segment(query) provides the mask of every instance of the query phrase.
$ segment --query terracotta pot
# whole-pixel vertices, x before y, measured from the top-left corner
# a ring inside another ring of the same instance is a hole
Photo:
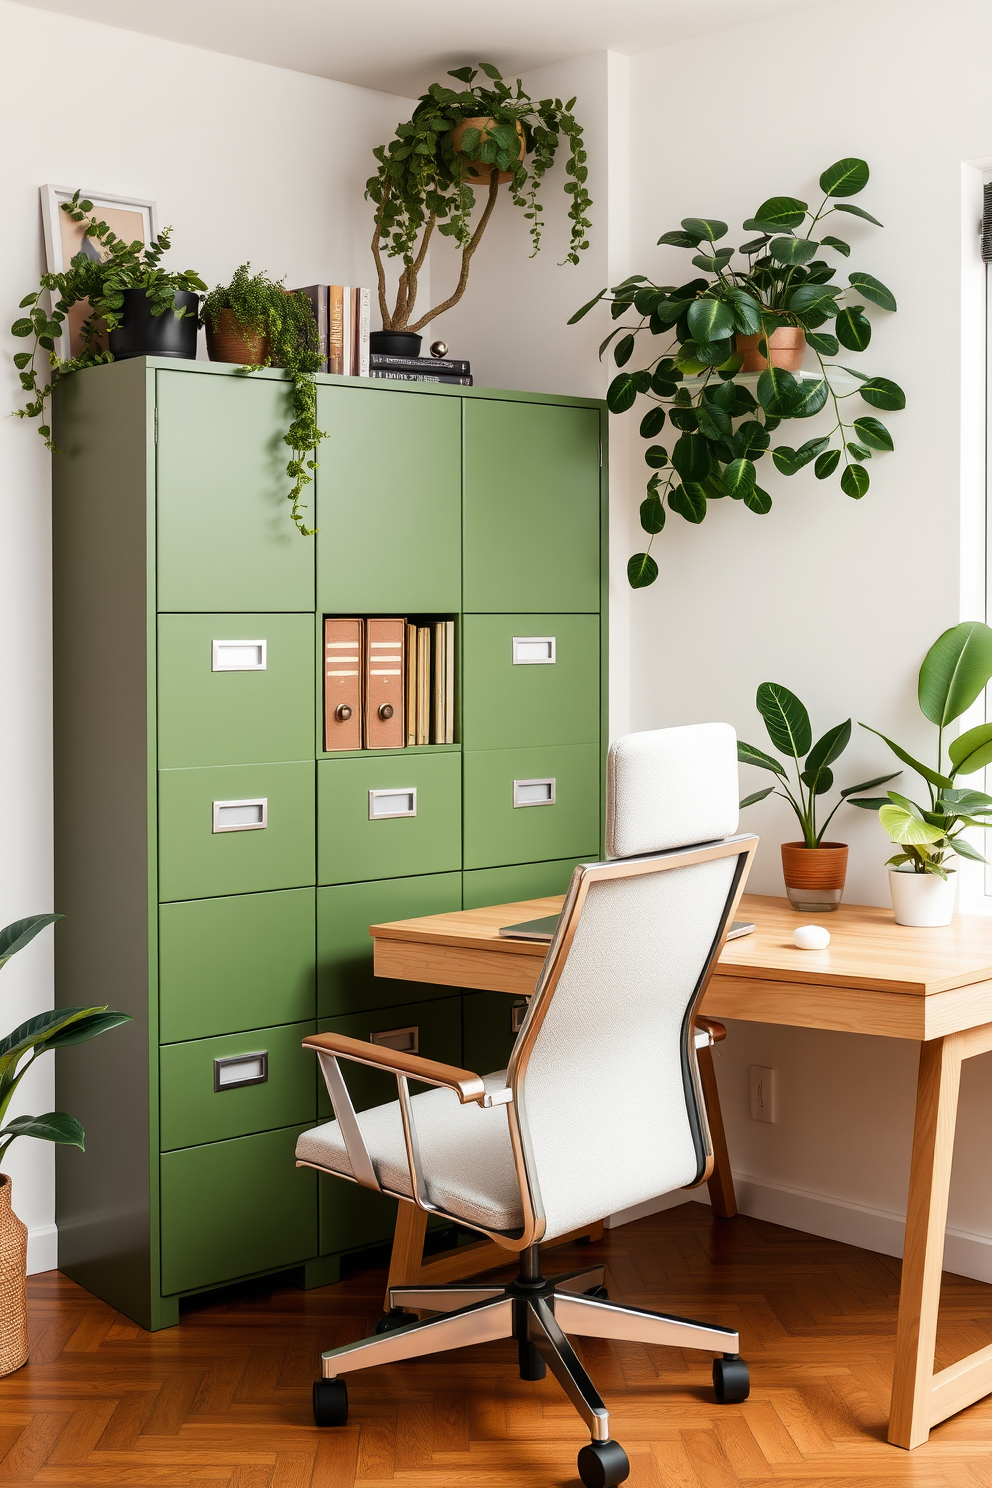
[[[907,926],[933,927],[950,925],[953,915],[957,883],[955,870],[949,870],[948,880],[941,879],[938,875],[897,869],[889,869],[890,891],[896,923]]]
[[[451,132],[451,140],[454,148],[458,149],[465,130],[470,127],[481,130],[483,140],[487,137],[488,127],[494,124],[492,118],[482,117],[473,117],[461,121]],[[489,184],[493,166],[482,161],[474,160],[467,163],[464,169],[465,179],[471,183]],[[520,141],[518,157],[522,161],[525,153],[525,137],[522,124],[517,121],[517,131]],[[512,172],[501,170],[498,174],[499,184],[504,184],[512,179]]]
[[[767,341],[772,365],[796,373],[802,369],[806,350],[805,332],[797,327],[781,327],[773,331]],[[736,338],[736,350],[745,356],[741,371],[746,372],[764,371],[769,362],[758,351],[758,344],[763,338],[759,335],[744,335],[737,333]]]
[[[219,314],[217,327],[214,331],[210,318],[206,319],[206,336],[209,358],[214,361],[244,365],[257,365],[265,361],[269,354],[269,338],[263,334],[250,333],[246,336],[233,310],[224,308]]]
[[[9,1177],[0,1173],[0,1376],[12,1373],[28,1361],[26,1272],[27,1252],[27,1228],[14,1212],[11,1203],[12,1182]]]
[[[788,898],[793,908],[805,912],[824,912],[836,909],[840,904],[845,883],[849,849],[846,844],[824,843],[818,848],[807,848],[803,842],[782,843],[781,848],[783,871]]]

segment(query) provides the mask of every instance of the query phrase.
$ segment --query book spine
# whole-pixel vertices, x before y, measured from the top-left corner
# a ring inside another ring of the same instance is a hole
[[[433,375],[372,367],[369,376],[374,379],[405,380],[419,382],[466,386],[475,385],[472,375],[464,376]]]
[[[443,620],[431,625],[434,657],[432,688],[433,720],[433,743],[440,744],[445,742],[445,721],[444,708],[445,696],[444,681],[445,669],[444,654],[445,628]]]
[[[430,628],[426,626],[417,628],[417,712],[416,741],[417,745],[427,745],[430,741],[430,691],[431,677],[430,654]]]
[[[346,375],[351,375],[353,370],[353,325],[354,321],[353,310],[353,295],[350,287],[342,287],[342,372]]]
[[[328,346],[328,371],[333,374],[341,374],[344,370],[344,288],[338,285],[332,285],[328,287],[329,301]]]
[[[417,371],[428,371],[432,369],[438,372],[460,375],[468,375],[472,369],[469,360],[426,357],[428,358],[411,358],[375,353],[371,355],[371,367],[395,367],[402,370]]]
[[[370,288],[360,288],[355,291],[357,307],[356,320],[357,325],[356,340],[356,360],[355,375],[368,377],[370,369],[371,294]]]
[[[405,740],[407,748],[417,744],[417,698],[418,676],[417,651],[417,626],[407,622],[405,629]]]
[[[443,742],[449,744],[454,743],[455,693],[455,621],[444,621],[445,631],[445,731]]]
[[[364,748],[402,748],[405,741],[404,711],[405,697],[404,671],[405,621],[400,618],[371,618],[365,621],[366,647],[365,725]]]

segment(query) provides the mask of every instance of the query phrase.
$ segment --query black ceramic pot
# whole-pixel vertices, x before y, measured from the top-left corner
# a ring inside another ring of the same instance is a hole
[[[370,333],[370,349],[372,354],[409,357],[419,357],[421,348],[422,336],[417,333],[406,331],[389,331],[382,330]]]
[[[121,325],[109,333],[109,348],[116,361],[142,356],[153,356],[195,360],[197,348],[197,321],[199,298],[196,293],[176,290],[174,300],[176,307],[185,309],[186,313],[180,318],[173,310],[154,317],[145,290],[133,289],[123,291],[123,316]]]

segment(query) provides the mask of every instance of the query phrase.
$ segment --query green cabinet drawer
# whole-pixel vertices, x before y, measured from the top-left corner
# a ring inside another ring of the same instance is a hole
[[[460,992],[444,997],[321,1020],[317,1024],[318,1032],[334,1032],[362,1041],[391,1038],[393,1047],[407,1047],[428,1058],[460,1067],[462,1045]],[[397,1087],[394,1075],[342,1061],[341,1066],[357,1110],[397,1100]],[[318,1120],[331,1118],[332,1110],[322,1076],[318,1076]],[[411,1081],[411,1089],[426,1089]]]
[[[516,1030],[526,1009],[526,999],[497,992],[480,991],[463,993],[463,1066],[467,1069],[483,1075],[506,1068],[517,1035]]]
[[[594,408],[464,399],[463,609],[467,612],[563,611],[592,612],[600,609],[600,415]]]
[[[314,1170],[295,1167],[295,1143],[307,1124],[165,1153],[161,1159],[161,1248],[162,1294],[166,1296],[229,1282],[248,1275],[287,1268],[317,1255],[317,1182]]]
[[[463,747],[467,750],[488,750],[552,744],[598,743],[600,730],[600,639],[598,615],[532,614],[464,616],[463,627]]]
[[[288,382],[234,375],[194,375],[171,369],[157,371],[157,608],[161,611],[314,611],[314,539],[302,537],[290,520],[287,494],[292,486],[285,469],[289,451],[282,438],[292,416]],[[312,485],[303,496],[312,517]]]
[[[373,944],[367,928],[372,924],[461,910],[461,875],[457,872],[324,887],[317,889],[317,1010],[322,1018],[406,1002],[414,998],[445,995],[449,990],[397,979],[376,978],[373,973]]]
[[[302,886],[314,883],[314,762],[305,762],[159,771],[159,857],[160,899],[166,901],[207,897]]]
[[[313,757],[314,713],[314,624],[312,615],[261,614],[189,615],[162,615],[158,622],[158,747],[160,768],[190,767],[307,759]]]
[[[600,835],[600,765],[598,745],[591,744],[465,753],[464,762],[464,867],[470,869],[584,855],[597,858]]]
[[[461,867],[461,757],[457,751],[430,754],[404,750],[390,755],[322,761],[317,766],[318,796],[317,856],[319,884],[345,883],[453,871]]]
[[[597,853],[589,857],[520,864],[468,871],[463,874],[463,908],[468,909],[484,908],[488,906],[564,894],[568,887],[574,867],[580,862],[598,859]]]
[[[159,911],[159,1038],[163,1044],[314,1018],[315,1011],[315,889],[305,888],[162,904]]]
[[[317,391],[318,425],[329,433],[316,477],[319,532],[316,539],[318,607],[326,613],[371,613],[458,612],[461,608],[461,399],[373,387],[323,387]]]
[[[160,1135],[162,1151],[219,1141],[315,1120],[316,1098],[312,1052],[302,1048],[302,1039],[316,1030],[312,1021],[163,1046],[160,1052]]]

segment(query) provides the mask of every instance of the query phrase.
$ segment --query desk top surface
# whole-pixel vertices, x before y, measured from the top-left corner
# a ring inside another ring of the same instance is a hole
[[[745,894],[738,915],[755,921],[756,931],[726,944],[715,974],[748,979],[908,993],[924,996],[992,979],[992,918],[957,915],[949,927],[921,929],[896,925],[891,909],[844,904],[835,912],[818,916],[800,915],[783,899]],[[559,912],[564,896],[544,898],[370,926],[374,938],[450,946],[544,959],[546,944],[499,938],[499,928]],[[832,933],[831,945],[823,951],[800,951],[792,944],[792,932],[800,923],[820,923]]]

